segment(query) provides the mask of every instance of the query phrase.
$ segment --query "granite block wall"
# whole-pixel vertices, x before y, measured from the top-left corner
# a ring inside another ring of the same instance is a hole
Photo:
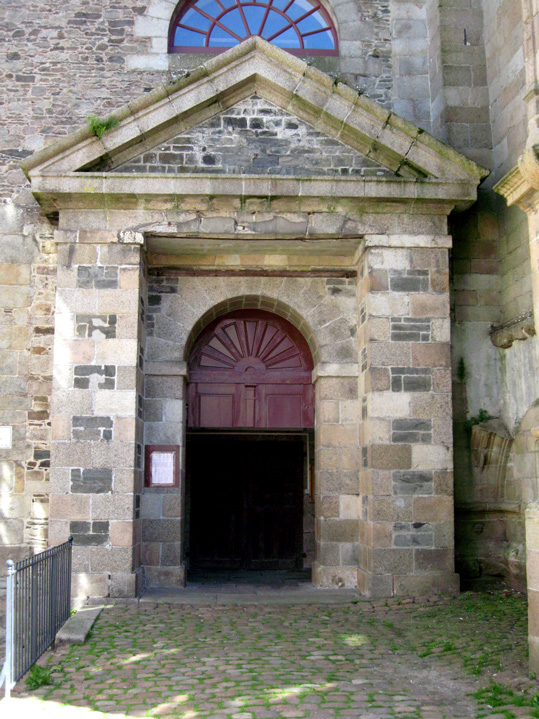
[[[490,188],[516,165],[526,143],[527,125],[523,14],[520,0],[495,0],[483,4],[484,61],[489,94],[492,153],[484,159],[493,174],[484,182],[476,208],[453,221],[454,246],[452,270],[453,345],[456,519],[457,533],[457,566],[465,581],[504,579],[520,589],[525,582],[525,556],[523,552],[524,508],[520,492],[515,492],[515,484],[526,485],[525,477],[516,477],[506,455],[501,467],[497,457],[489,456],[488,465],[478,463],[473,446],[471,430],[466,429],[466,421],[478,416],[481,410],[500,420],[499,434],[491,434],[491,442],[498,443],[509,437],[519,442],[519,426],[530,405],[536,398],[536,344],[528,339],[528,328],[533,325],[530,262],[527,219],[523,211],[490,192]]]
[[[448,256],[446,247],[405,247],[367,248],[360,261],[359,297],[360,393],[362,405],[362,422],[360,426],[360,553],[359,586],[368,596],[410,596],[439,590],[454,591],[458,586],[453,564],[453,469]]]
[[[86,242],[73,242],[70,233],[58,233],[58,281],[55,315],[51,457],[51,479],[49,541],[54,545],[74,535],[73,574],[74,595],[80,599],[90,596],[132,596],[136,594],[140,546],[138,511],[142,471],[141,448],[137,430],[140,362],[139,335],[141,288],[140,246],[92,242],[92,233],[87,234]]]

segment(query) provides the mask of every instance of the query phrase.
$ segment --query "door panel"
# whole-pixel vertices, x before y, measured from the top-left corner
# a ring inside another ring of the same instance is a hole
[[[234,384],[213,383],[208,385],[191,385],[188,392],[189,416],[189,425],[208,428],[217,426],[225,428],[230,428],[237,425],[237,415],[239,407],[239,397],[238,386]]]
[[[260,425],[267,428],[286,428],[311,427],[314,416],[311,410],[311,401],[312,389],[311,385],[293,384],[282,385],[276,384],[265,384],[262,388],[263,396],[262,409],[263,417]]]

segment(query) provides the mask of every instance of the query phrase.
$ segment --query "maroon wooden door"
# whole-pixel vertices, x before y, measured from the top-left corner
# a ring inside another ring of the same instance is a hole
[[[194,345],[189,362],[188,411],[188,426],[194,428],[312,428],[314,424],[314,403],[312,381],[313,360],[306,341],[296,328],[283,318],[261,310],[242,311],[231,313],[212,322],[203,332]]]
[[[302,515],[304,456],[304,443],[301,437],[286,434],[285,430],[312,428],[314,424],[312,374],[313,362],[306,340],[289,322],[268,312],[255,310],[233,312],[212,322],[197,339],[189,359],[188,426],[192,429],[213,429],[211,433],[190,432],[187,448],[188,483],[190,496],[190,567],[207,568],[285,569],[302,567]],[[236,429],[284,430],[273,436],[264,433],[240,432],[234,434],[218,431]]]
[[[304,446],[302,437],[269,438],[263,436],[233,436],[219,435],[190,435],[188,442],[188,458],[190,478],[190,567],[220,569],[296,569],[302,567],[302,509]]]

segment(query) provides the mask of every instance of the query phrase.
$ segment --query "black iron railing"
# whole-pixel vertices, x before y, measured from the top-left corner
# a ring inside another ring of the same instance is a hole
[[[2,674],[6,685],[6,693],[29,669],[54,641],[57,632],[69,617],[71,608],[71,585],[72,537],[67,542],[16,563],[8,562],[7,600],[6,649],[5,667]]]

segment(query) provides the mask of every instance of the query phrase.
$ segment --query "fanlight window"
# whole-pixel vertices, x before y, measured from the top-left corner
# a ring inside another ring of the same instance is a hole
[[[179,10],[171,26],[169,49],[170,53],[218,53],[236,45],[249,37],[256,35],[296,55],[338,55],[337,33],[327,12],[317,0],[188,0]]]

